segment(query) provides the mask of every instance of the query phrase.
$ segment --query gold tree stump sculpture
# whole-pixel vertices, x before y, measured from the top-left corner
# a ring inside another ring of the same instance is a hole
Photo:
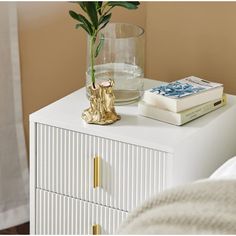
[[[120,116],[116,113],[114,105],[115,97],[113,91],[114,80],[110,80],[97,85],[95,89],[91,86],[89,87],[90,99],[90,107],[83,112],[82,115],[82,119],[84,119],[87,123],[91,124],[95,124],[104,125],[113,123],[120,119]]]

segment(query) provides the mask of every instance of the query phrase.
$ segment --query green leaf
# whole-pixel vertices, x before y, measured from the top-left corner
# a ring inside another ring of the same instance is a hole
[[[112,13],[109,13],[111,14],[101,16],[100,20],[99,18],[99,23],[97,24],[101,25],[106,23],[109,22],[109,21],[111,18]]]
[[[78,29],[80,27],[82,27],[90,36],[90,33],[86,27],[81,23],[80,24],[76,24],[75,28]]]
[[[92,25],[91,24],[83,15],[79,14],[78,14],[75,12],[71,10],[70,9],[69,13],[72,18],[82,23],[84,27],[81,27],[85,29],[86,27],[86,30],[90,36],[91,34],[92,36],[93,32]]]
[[[101,10],[103,2],[102,1],[98,1],[97,4],[97,9],[99,13],[99,15],[103,15],[102,14]]]
[[[137,9],[139,4],[139,2],[133,2],[117,1],[109,1],[108,4],[108,6],[112,6],[113,7],[117,6],[126,8],[127,9]]]
[[[84,2],[77,2],[80,6],[83,11],[87,13],[87,10],[85,5]]]
[[[141,4],[140,3],[139,1],[132,1],[128,2],[131,3],[137,6]]]
[[[79,15],[75,12],[71,10],[70,9],[69,13],[72,18],[77,20],[77,15]]]
[[[105,34],[101,34],[99,42],[95,52],[95,59],[97,57],[104,44],[104,38],[105,40],[104,35]]]
[[[85,5],[87,10],[87,13],[95,29],[99,28],[98,27],[98,22],[97,11],[96,4],[97,6],[96,2],[84,2]]]

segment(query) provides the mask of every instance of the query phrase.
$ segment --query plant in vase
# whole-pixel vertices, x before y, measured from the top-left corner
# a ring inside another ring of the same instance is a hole
[[[89,86],[90,102],[90,107],[83,112],[82,117],[87,123],[102,124],[110,124],[120,119],[120,117],[116,112],[114,106],[114,101],[115,99],[112,88],[114,84],[114,81],[110,80],[103,82],[99,84],[96,84],[95,69],[95,64],[94,66],[95,59],[98,55],[103,46],[104,40],[104,35],[99,33],[109,22],[112,15],[111,10],[116,7],[122,7],[128,9],[137,9],[140,2],[124,2],[126,1],[119,2],[115,1],[101,2],[103,1],[96,2],[92,1],[90,2],[76,2],[80,7],[86,16],[75,12],[71,10],[69,12],[70,16],[78,22],[76,25],[76,29],[81,28],[86,31],[89,37],[90,63],[90,67],[91,85]]]

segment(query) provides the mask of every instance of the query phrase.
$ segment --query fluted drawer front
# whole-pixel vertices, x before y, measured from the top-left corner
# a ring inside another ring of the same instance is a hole
[[[37,187],[43,189],[88,201],[108,206],[127,211],[133,208],[143,201],[157,193],[165,189],[167,176],[169,168],[168,154],[164,152],[150,149],[121,142],[103,138],[45,125],[37,124]],[[101,167],[100,171],[101,183],[101,187],[93,188],[94,182],[94,157],[98,155],[101,159]]]
[[[74,234],[86,234],[92,234],[93,225],[99,225],[101,235],[102,234],[114,234],[123,220],[124,220],[127,215],[127,213],[123,211],[117,210],[111,208],[98,205],[76,199],[62,195],[53,193],[46,191],[37,189],[36,192],[37,203],[36,208],[36,234]]]

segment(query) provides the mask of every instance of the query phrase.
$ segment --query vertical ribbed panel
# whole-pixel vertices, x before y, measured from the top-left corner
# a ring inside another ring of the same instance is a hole
[[[37,124],[37,187],[43,189],[88,201],[108,206],[127,211],[131,210],[143,201],[166,188],[166,177],[168,173],[167,159],[171,157],[167,153],[160,151],[108,139],[40,124]],[[102,179],[102,187],[93,189],[93,158],[97,155],[101,157],[102,161],[101,175]]]
[[[53,235],[63,234],[76,235],[81,234],[85,235],[92,234],[92,224],[99,224],[101,227],[101,234],[114,234],[123,220],[124,220],[127,215],[127,213],[123,211],[117,210],[110,208],[68,197],[58,194],[52,193],[42,190],[37,189],[36,192],[37,203],[36,206],[36,234],[55,234]]]

